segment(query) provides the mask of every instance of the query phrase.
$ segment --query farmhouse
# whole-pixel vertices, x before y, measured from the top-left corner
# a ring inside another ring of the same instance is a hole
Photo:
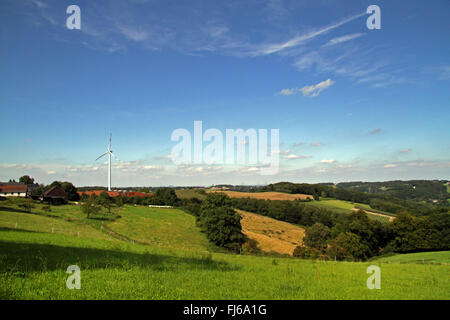
[[[26,197],[28,189],[27,185],[19,183],[1,183],[0,186],[0,196],[9,197],[9,196],[22,197]]]
[[[66,192],[60,187],[59,186],[55,186],[44,192],[43,199],[43,201],[49,202],[53,204],[57,204],[66,203],[68,200],[68,196]]]

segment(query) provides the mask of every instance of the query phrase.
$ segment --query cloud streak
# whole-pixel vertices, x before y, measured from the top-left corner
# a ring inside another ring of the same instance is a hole
[[[349,41],[360,37],[366,34],[362,33],[354,33],[356,34],[351,34],[335,38],[331,39],[329,42],[324,45],[324,47],[327,47],[335,45]]]
[[[342,20],[334,24],[329,25],[306,33],[292,38],[282,43],[264,45],[253,53],[255,56],[264,55],[268,55],[301,45],[312,39],[316,37],[324,34],[345,24],[352,21],[365,15],[365,11],[364,13],[358,14]]]
[[[326,80],[321,82],[314,85],[308,86],[306,86],[300,89],[300,90],[305,97],[315,97],[319,95],[322,91],[328,88],[334,84],[335,83],[332,79],[328,79]]]
[[[314,85],[302,87],[303,88],[291,88],[283,89],[278,93],[281,95],[287,96],[291,95],[295,95],[299,93],[300,92],[306,97],[315,97],[319,95],[322,91],[328,88],[334,84],[335,83],[332,79],[328,79],[326,80],[321,82]]]

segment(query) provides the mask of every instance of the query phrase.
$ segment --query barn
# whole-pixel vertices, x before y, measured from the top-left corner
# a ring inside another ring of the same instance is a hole
[[[58,186],[55,186],[44,192],[43,199],[43,201],[48,202],[54,204],[60,204],[67,203],[68,199],[68,195],[67,194],[62,188]]]

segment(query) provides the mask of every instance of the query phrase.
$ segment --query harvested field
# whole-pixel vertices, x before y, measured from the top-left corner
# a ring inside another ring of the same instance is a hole
[[[258,248],[266,252],[273,252],[292,255],[295,247],[302,244],[302,240],[305,234],[305,230],[297,226],[270,218],[240,210],[236,210],[242,217],[241,223],[243,232],[246,236],[258,242]]]
[[[278,192],[256,192],[254,193],[248,192],[226,191],[207,191],[210,192],[222,192],[226,194],[231,198],[252,198],[256,199],[277,200],[294,200],[299,199],[304,200],[309,198],[313,200],[313,195],[297,194],[290,194]]]

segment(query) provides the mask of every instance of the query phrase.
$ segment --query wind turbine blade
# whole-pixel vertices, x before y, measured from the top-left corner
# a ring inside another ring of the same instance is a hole
[[[112,151],[111,154],[116,160],[120,160],[119,159]]]
[[[108,154],[108,152],[106,152],[104,153],[98,157],[95,161]]]

